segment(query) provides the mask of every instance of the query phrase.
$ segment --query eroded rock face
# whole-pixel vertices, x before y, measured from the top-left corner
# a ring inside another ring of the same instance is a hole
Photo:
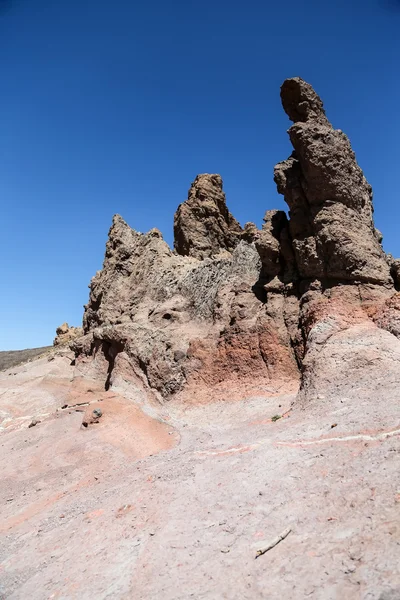
[[[174,246],[178,254],[202,259],[216,255],[225,250],[232,252],[239,242],[242,231],[241,226],[231,214],[227,208],[221,175],[215,174],[202,174],[197,176],[192,184],[188,194],[188,199],[178,207],[174,219],[174,235],[175,239]]]
[[[392,283],[388,265],[380,243],[380,237],[373,224],[372,190],[359,167],[347,136],[341,130],[334,130],[325,115],[322,102],[310,85],[299,78],[286,80],[281,89],[282,104],[293,124],[288,131],[294,150],[292,156],[276,166],[274,176],[279,193],[283,194],[290,209],[290,232],[297,266],[300,277],[309,279],[322,278],[383,284]]]
[[[265,287],[268,290],[279,284],[282,290],[284,285],[297,280],[297,274],[294,256],[292,248],[289,230],[289,224],[286,215],[283,211],[273,210],[267,210],[264,216],[262,229],[254,233],[254,242],[261,259],[262,265],[262,275],[267,281]]]
[[[60,326],[56,328],[56,336],[53,342],[53,346],[66,346],[70,344],[74,340],[79,337],[83,335],[83,330],[81,327],[77,327],[69,326],[68,323],[64,323]]]
[[[302,381],[300,399],[316,398],[318,388],[333,398],[339,389],[335,382],[335,372],[343,359],[348,377],[360,378],[359,365],[365,370],[373,356],[385,362],[384,344],[390,334],[400,337],[400,304],[394,286],[400,287],[399,262],[384,254],[381,245],[382,236],[374,226],[371,188],[358,165],[346,134],[332,127],[327,118],[321,100],[311,86],[299,78],[286,80],[281,89],[282,105],[294,123],[288,131],[294,148],[293,155],[275,167],[275,180],[289,207],[289,220],[283,211],[267,210],[261,231],[251,222],[242,228],[227,209],[221,176],[204,174],[197,176],[190,189],[188,200],[179,206],[174,218],[175,252],[171,251],[158,229],[142,234],[131,229],[120,216],[116,215],[109,233],[103,269],[93,278],[83,320],[84,336],[74,342],[78,368],[91,370],[104,379],[106,387],[113,385],[143,386],[154,391],[159,399],[177,397],[191,401],[256,394],[282,386],[295,387]],[[371,340],[378,331],[376,352],[371,349]],[[351,360],[351,352],[357,353],[356,361]]]
[[[297,366],[283,312],[284,297],[280,295],[277,303],[271,302],[269,306],[252,291],[261,273],[261,260],[254,244],[240,239],[233,251],[202,260],[173,253],[157,230],[142,234],[131,229],[120,216],[116,215],[109,233],[103,269],[96,274],[90,285],[90,296],[83,320],[85,336],[75,342],[75,351],[79,361],[86,356],[94,359],[108,386],[121,374],[126,379],[132,376],[167,399],[184,388],[196,388],[196,394],[205,397],[210,385],[223,387],[232,380],[242,391],[244,386],[262,387],[274,381],[298,379]]]

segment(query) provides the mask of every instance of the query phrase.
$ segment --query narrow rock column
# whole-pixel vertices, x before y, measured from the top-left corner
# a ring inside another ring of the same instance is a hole
[[[381,244],[381,237],[373,223],[372,190],[357,162],[347,136],[340,130],[333,129],[325,114],[322,101],[310,85],[298,77],[284,81],[281,90],[282,105],[289,117],[294,123],[288,131],[295,152],[288,159],[276,165],[274,175],[279,193],[283,194],[290,209],[290,230],[294,252],[300,277],[308,279],[322,278],[383,284],[391,282],[389,270]]]

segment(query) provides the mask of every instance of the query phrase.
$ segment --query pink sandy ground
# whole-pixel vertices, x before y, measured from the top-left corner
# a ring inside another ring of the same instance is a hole
[[[161,599],[166,600],[207,599],[251,599],[400,600],[400,422],[398,408],[387,402],[343,397],[328,405],[322,397],[318,406],[290,409],[294,396],[271,387],[261,396],[195,406],[143,404],[90,380],[75,376],[67,353],[50,360],[47,356],[0,374],[0,504],[0,598],[40,600],[49,599]],[[288,527],[293,529],[287,538],[257,560],[255,551]],[[95,407],[104,413],[98,422],[82,428],[83,416],[90,416]],[[286,415],[273,423],[272,415]],[[29,429],[32,418],[41,422]]]

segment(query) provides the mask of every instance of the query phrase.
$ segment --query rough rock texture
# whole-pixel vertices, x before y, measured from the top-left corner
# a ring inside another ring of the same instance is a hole
[[[288,131],[294,150],[292,156],[275,167],[275,180],[289,207],[289,220],[283,211],[267,210],[261,230],[250,222],[243,229],[228,211],[220,175],[205,174],[197,176],[190,189],[187,201],[179,206],[174,219],[175,252],[171,251],[158,229],[142,234],[131,229],[119,215],[115,216],[109,234],[103,268],[92,280],[83,322],[84,335],[73,343],[79,369],[103,377],[106,387],[140,385],[153,390],[159,399],[176,397],[199,402],[211,397],[227,397],[231,394],[252,394],[264,389],[295,388],[302,381],[300,399],[320,384],[312,382],[319,372],[318,359],[321,353],[321,331],[329,331],[330,336],[354,326],[382,328],[395,335],[400,335],[400,304],[394,296],[400,280],[400,263],[384,253],[381,244],[382,236],[374,226],[371,188],[358,165],[346,134],[332,127],[325,114],[322,101],[310,85],[299,78],[285,80],[281,90],[282,104],[293,124]],[[326,360],[323,367],[336,369],[334,361]],[[365,351],[361,343],[357,348],[361,354]]]
[[[110,229],[103,268],[93,279],[90,286],[90,299],[85,311],[83,326],[85,335],[73,344],[82,369],[82,357],[91,356],[98,360],[100,371],[106,379],[106,387],[111,383],[111,377],[123,372],[125,379],[134,376],[166,398],[178,392],[186,385],[194,396],[201,398],[204,389],[209,389],[210,385],[223,388],[234,380],[242,388],[257,389],[273,382],[298,381],[296,358],[291,346],[286,320],[297,310],[296,302],[286,304],[283,296],[279,294],[267,304],[252,290],[259,278],[261,267],[260,257],[254,245],[242,240],[232,252],[212,259],[199,260],[191,257],[182,257],[172,252],[157,230],[142,234],[133,230],[117,214]]]
[[[68,323],[64,323],[60,326],[56,328],[56,337],[53,342],[53,346],[64,346],[68,345],[76,338],[83,335],[83,330],[81,327],[77,327],[69,326]]]
[[[386,333],[378,331],[377,326],[399,335],[399,303],[393,299],[393,286],[397,281],[397,261],[385,255],[381,246],[382,236],[373,223],[372,190],[358,165],[347,136],[341,130],[334,130],[326,117],[322,102],[310,85],[298,77],[284,82],[281,91],[282,105],[293,123],[288,132],[294,149],[292,156],[275,167],[274,178],[289,207],[289,229],[298,277],[298,290],[300,302],[299,323],[303,338],[302,383],[298,402],[309,402],[316,398],[337,398],[341,389],[366,379],[366,371],[376,365],[377,374],[373,379],[378,384],[381,380],[377,373],[387,362],[387,348],[394,344]],[[387,369],[393,372],[393,366],[388,365]]]
[[[175,239],[174,246],[179,255],[190,256],[201,259],[214,256],[224,250],[231,251],[235,248],[240,240],[242,229],[240,225],[231,214],[227,208],[221,175],[215,174],[203,174],[197,176],[190,188],[187,200],[178,207],[174,220],[174,235]]]
[[[262,229],[253,233],[253,238],[262,263],[262,276],[269,280],[266,289],[272,289],[271,282],[275,281],[275,285],[280,281],[280,289],[283,290],[283,283],[290,283],[296,280],[296,269],[289,231],[289,224],[286,215],[283,211],[273,210],[267,210],[264,216]]]
[[[286,80],[281,89],[282,103],[288,115],[295,122],[288,131],[294,150],[292,156],[275,167],[275,179],[279,192],[283,194],[290,209],[290,230],[293,248],[300,277],[312,279],[323,278],[383,284],[392,282],[390,270],[380,243],[382,238],[373,223],[372,190],[357,163],[348,138],[342,131],[333,129],[326,117],[321,101],[309,84],[298,78]]]

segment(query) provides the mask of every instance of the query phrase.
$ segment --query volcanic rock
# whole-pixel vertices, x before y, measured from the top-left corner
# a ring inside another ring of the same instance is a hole
[[[202,259],[216,255],[225,250],[232,252],[239,242],[242,229],[240,225],[227,209],[221,176],[217,174],[202,174],[197,176],[192,184],[188,194],[188,199],[178,207],[174,219],[174,235],[175,239],[174,246],[178,254]]]
[[[53,346],[66,346],[70,344],[73,340],[83,334],[83,330],[81,327],[77,327],[69,326],[68,323],[64,323],[60,326],[56,328],[56,337],[53,342]]]
[[[373,224],[372,190],[359,167],[347,136],[342,131],[333,129],[325,115],[322,102],[310,85],[299,78],[286,80],[281,89],[282,104],[293,124],[288,131],[294,150],[293,155],[276,166],[274,175],[278,190],[283,195],[290,209],[290,232],[298,270],[301,277],[310,279],[319,278],[386,284],[392,284],[389,267],[380,243],[380,237]]]
[[[254,243],[238,240],[234,251],[201,260],[180,256],[171,251],[159,232],[139,233],[131,229],[120,216],[116,215],[109,233],[103,269],[95,275],[90,285],[90,298],[83,318],[84,336],[73,343],[79,367],[83,369],[84,357],[92,357],[95,364],[89,364],[108,386],[119,378],[149,387],[166,399],[186,388],[201,396],[210,385],[223,388],[234,381],[238,389],[264,387],[274,381],[298,381],[297,364],[284,316],[297,310],[296,300],[288,302],[281,294],[267,305],[254,289],[259,279],[262,265]]]
[[[254,242],[261,259],[262,265],[262,275],[270,279],[279,276],[279,279],[288,283],[296,279],[296,269],[289,231],[289,224],[285,212],[276,210],[267,210],[264,216],[262,229],[254,234]]]
[[[312,397],[314,390],[328,383],[327,371],[341,362],[340,345],[335,346],[334,361],[328,350],[321,364],[321,344],[334,344],[337,336],[354,327],[366,337],[366,346],[357,342],[358,358],[367,365],[371,327],[400,336],[400,304],[395,297],[393,277],[398,285],[400,268],[397,261],[383,252],[381,235],[373,223],[372,191],[359,166],[346,134],[332,127],[326,116],[322,101],[310,85],[298,77],[285,81],[281,89],[282,104],[293,124],[288,131],[295,152],[275,167],[275,180],[289,207],[289,220],[283,211],[267,210],[261,231],[251,222],[242,229],[228,209],[220,175],[198,174],[190,189],[187,200],[179,206],[174,219],[175,251],[171,250],[157,229],[144,234],[132,230],[119,215],[115,216],[109,234],[103,268],[93,278],[83,320],[84,335],[73,342],[78,368],[104,380],[106,387],[120,385],[153,390],[159,400],[175,397],[194,401],[221,395],[248,395],[272,386],[297,386],[301,377],[302,385],[300,397]],[[386,334],[381,333],[382,353]],[[343,353],[343,364],[350,364]]]
[[[157,229],[138,234],[117,214],[109,233],[103,267],[93,278],[83,320],[84,334],[73,341],[75,365],[65,359],[63,350],[30,362],[0,373],[1,485],[3,563],[0,595],[9,598],[110,598],[164,598],[266,598],[291,598],[396,600],[400,591],[398,489],[400,431],[398,422],[400,346],[400,262],[382,252],[380,235],[372,221],[372,194],[345,136],[330,126],[320,99],[310,85],[297,78],[284,82],[281,101],[294,124],[289,131],[296,153],[276,167],[275,178],[290,207],[289,220],[282,211],[266,211],[261,231],[251,222],[241,230],[227,210],[219,176],[200,175],[176,216],[176,250],[172,252]],[[294,532],[270,552],[265,570],[253,558],[260,539],[271,539],[289,527]],[[43,421],[38,429],[26,429],[34,414]]]

